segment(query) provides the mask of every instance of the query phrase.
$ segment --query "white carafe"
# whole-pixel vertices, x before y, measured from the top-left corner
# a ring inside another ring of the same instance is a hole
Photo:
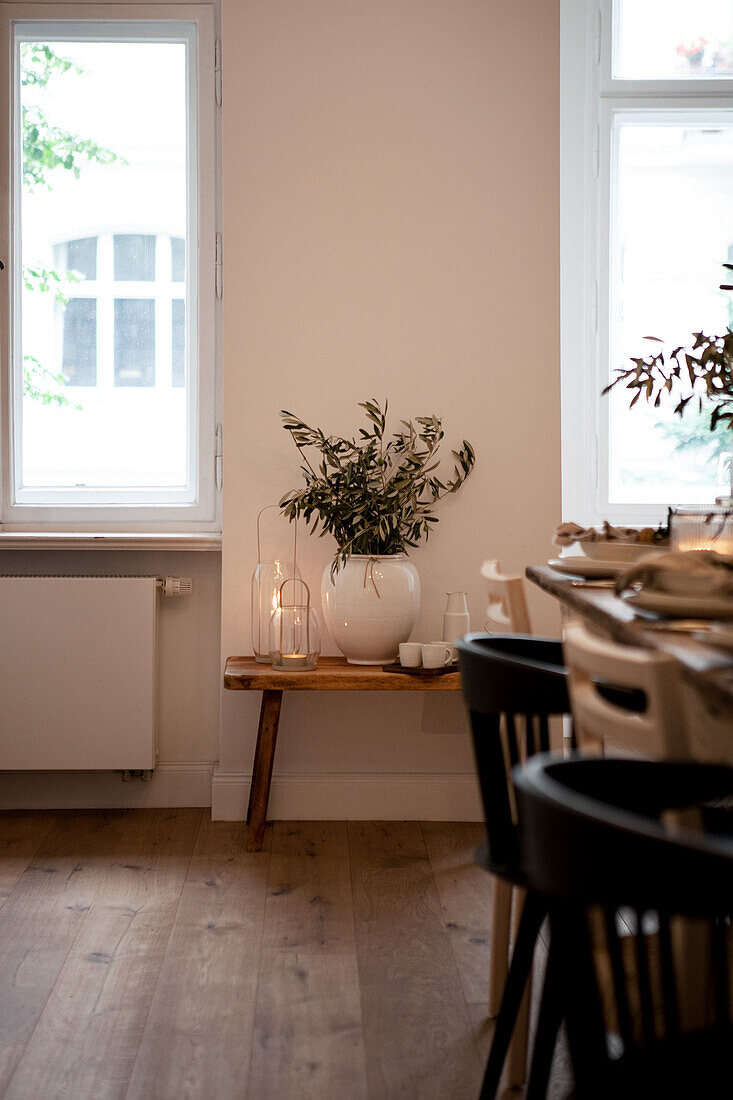
[[[445,611],[443,615],[443,625],[442,640],[453,647],[453,657],[457,657],[454,643],[470,631],[470,618],[467,603],[467,594],[463,592],[453,592],[447,594],[447,602]]]

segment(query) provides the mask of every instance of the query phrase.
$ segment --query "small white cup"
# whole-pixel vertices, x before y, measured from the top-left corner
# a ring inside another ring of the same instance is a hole
[[[399,643],[399,656],[400,664],[404,667],[409,667],[413,668],[420,667],[422,659],[422,654],[423,646],[419,643],[409,643]]]
[[[452,647],[442,642],[434,642],[422,645],[422,662],[424,667],[433,669],[442,667],[452,662]]]

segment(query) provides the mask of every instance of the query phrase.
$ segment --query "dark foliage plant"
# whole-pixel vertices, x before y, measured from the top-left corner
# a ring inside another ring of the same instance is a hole
[[[693,400],[701,413],[706,405],[710,410],[710,432],[721,426],[733,431],[733,330],[729,327],[723,335],[707,335],[701,331],[692,334],[693,341],[690,347],[678,346],[667,351],[663,348],[644,357],[631,357],[632,367],[617,368],[616,378],[602,391],[604,395],[621,383],[634,394],[629,407],[635,406],[641,397],[658,408],[668,397],[677,401],[674,412],[681,416]],[[720,290],[733,290],[733,285],[722,283]],[[657,337],[645,337],[659,344],[665,343]],[[722,264],[724,268],[733,272],[733,264]]]
[[[352,554],[375,556],[394,555],[427,539],[437,519],[432,510],[441,498],[457,491],[469,475],[475,463],[475,449],[464,439],[460,449],[451,451],[454,461],[453,475],[443,481],[436,471],[439,464],[437,453],[444,435],[441,419],[432,415],[399,421],[400,427],[388,437],[386,433],[387,401],[383,406],[375,399],[359,403],[370,426],[359,429],[358,439],[328,436],[288,411],[282,410],[283,427],[289,432],[303,459],[304,487],[285,494],[278,504],[288,519],[303,518],[313,531],[333,535],[339,547],[332,566],[334,573]],[[306,453],[309,449],[320,456],[312,463]]]

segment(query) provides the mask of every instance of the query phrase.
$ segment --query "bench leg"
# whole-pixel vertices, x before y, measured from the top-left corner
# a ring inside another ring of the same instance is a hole
[[[262,850],[279,721],[283,691],[263,690],[247,818],[248,829],[247,852],[257,852]]]

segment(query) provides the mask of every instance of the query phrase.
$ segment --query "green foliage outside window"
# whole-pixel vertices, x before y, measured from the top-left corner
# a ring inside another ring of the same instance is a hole
[[[23,105],[21,121],[22,137],[22,172],[24,193],[31,194],[40,188],[52,189],[50,176],[58,169],[71,173],[78,179],[85,164],[94,163],[108,165],[114,162],[125,163],[115,153],[92,140],[75,135],[52,125],[39,107]],[[84,72],[79,65],[58,55],[46,43],[21,43],[21,86],[46,88],[51,80],[71,71],[78,74]],[[23,355],[23,395],[46,405],[67,406],[73,405],[62,391],[68,380],[64,375],[50,370],[34,356]],[[25,289],[42,294],[50,294],[64,308],[68,301],[67,290],[70,284],[81,282],[81,276],[73,271],[59,272],[34,263],[23,265],[22,275]]]

